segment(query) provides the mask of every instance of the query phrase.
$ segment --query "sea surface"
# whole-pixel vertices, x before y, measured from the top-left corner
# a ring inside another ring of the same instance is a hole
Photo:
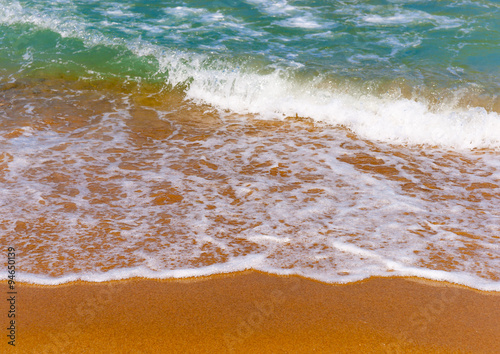
[[[348,283],[374,276],[412,276],[456,283],[483,290],[500,291],[500,3],[495,0],[374,0],[312,1],[286,0],[208,1],[0,0],[0,245],[16,248],[16,280],[42,284],[56,284],[76,280],[101,281],[134,277],[169,278],[198,276],[252,269],[283,275],[295,274],[330,283]]]

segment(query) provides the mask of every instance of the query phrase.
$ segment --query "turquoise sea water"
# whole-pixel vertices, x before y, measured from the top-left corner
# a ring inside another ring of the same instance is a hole
[[[3,79],[37,76],[65,75],[91,79],[115,77],[124,80],[160,81],[168,85],[186,85],[197,79],[195,70],[233,71],[264,75],[276,72],[293,82],[319,85],[331,89],[349,89],[351,85],[369,92],[382,83],[407,84],[412,92],[427,91],[439,96],[443,90],[468,90],[476,95],[488,95],[497,100],[500,78],[500,4],[495,1],[269,1],[244,1],[2,1],[0,12],[0,60]]]
[[[0,215],[4,220],[2,244],[16,243],[24,255],[20,261],[29,281],[51,283],[46,276],[63,277],[53,282],[82,278],[93,280],[135,276],[164,277],[207,274],[252,268],[282,274],[299,274],[331,282],[355,281],[373,275],[409,275],[451,281],[489,290],[499,290],[500,180],[500,2],[488,0],[296,1],[292,0],[202,1],[103,1],[54,0],[16,1],[0,0]]]

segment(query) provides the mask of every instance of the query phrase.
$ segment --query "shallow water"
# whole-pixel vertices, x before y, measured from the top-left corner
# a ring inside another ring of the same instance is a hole
[[[416,276],[459,283],[485,290],[500,290],[500,122],[498,103],[498,4],[489,1],[461,2],[433,5],[421,1],[319,2],[293,1],[157,2],[153,4],[64,1],[2,2],[0,13],[0,85],[0,243],[16,248],[19,280],[51,284],[80,279],[95,281],[141,276],[159,278],[204,275],[252,268],[278,274],[299,274],[326,282],[345,283],[373,276]]]

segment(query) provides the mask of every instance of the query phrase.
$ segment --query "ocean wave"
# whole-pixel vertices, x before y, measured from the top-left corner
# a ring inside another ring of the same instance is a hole
[[[229,110],[238,114],[252,114],[264,119],[280,119],[297,116],[310,118],[315,121],[348,128],[363,138],[399,144],[424,145],[463,149],[500,148],[500,117],[498,112],[479,106],[461,106],[456,104],[465,91],[459,88],[444,102],[430,103],[423,97],[416,95],[409,97],[382,95],[375,95],[349,85],[337,86],[325,75],[317,72],[314,68],[302,75],[303,65],[294,68],[293,62],[273,62],[268,59],[256,64],[253,60],[236,59],[231,56],[202,54],[179,50],[172,50],[140,38],[130,39],[110,38],[88,24],[75,18],[52,16],[25,8],[17,1],[10,3],[2,2],[0,13],[0,23],[10,25],[17,24],[28,24],[53,31],[64,37],[78,38],[88,46],[99,45],[116,48],[124,48],[138,58],[151,57],[157,62],[157,72],[149,73],[150,77],[163,78],[166,86],[183,88],[187,100],[200,104],[208,104],[220,110]],[[258,2],[267,11],[284,11],[288,14],[295,10],[285,2],[275,4],[269,8]],[[351,60],[358,63],[370,60],[382,61],[386,58],[372,54],[352,56]],[[410,20],[429,17],[418,14],[404,17]],[[174,8],[182,13],[185,8]],[[285,21],[293,21],[294,16]]]
[[[264,119],[273,119],[300,116],[337,126],[347,127],[363,138],[400,144],[425,145],[464,149],[490,148],[495,149],[500,148],[500,115],[496,112],[488,111],[481,107],[458,107],[452,102],[443,103],[433,108],[424,101],[405,98],[386,98],[358,92],[336,92],[333,88],[327,89],[319,88],[324,82],[320,77],[304,82],[290,79],[288,73],[278,70],[266,75],[239,70],[207,69],[202,67],[203,60],[191,61],[188,65],[179,67],[179,60],[167,60],[164,66],[169,73],[168,81],[173,85],[190,81],[186,91],[186,98],[200,104],[208,104],[222,110],[228,110],[240,114],[252,114]]]

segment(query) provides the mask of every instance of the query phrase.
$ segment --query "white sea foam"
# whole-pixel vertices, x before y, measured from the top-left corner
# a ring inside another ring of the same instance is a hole
[[[226,264],[218,264],[204,267],[163,271],[154,271],[147,267],[121,268],[102,273],[88,273],[68,274],[58,277],[53,277],[36,274],[22,273],[16,273],[16,281],[32,284],[47,285],[58,285],[77,281],[96,282],[105,282],[135,278],[158,279],[177,279],[208,276],[219,274],[233,273],[248,270],[256,270],[271,274],[291,276],[298,275],[327,283],[342,284],[359,281],[375,276],[384,276],[415,277],[467,286],[478,290],[500,292],[500,282],[491,282],[465,274],[426,269],[421,269],[406,267],[399,268],[397,273],[380,274],[374,273],[363,276],[345,276],[341,279],[323,274],[314,276],[309,273],[296,272],[292,270],[257,266],[256,263],[262,263],[263,256],[249,256],[237,261]],[[3,270],[0,274],[0,280],[7,280],[8,273]]]
[[[295,27],[309,29],[316,29],[324,27],[316,21],[311,15],[306,15],[304,16],[294,17],[284,20],[277,22],[278,25],[288,27]]]
[[[348,58],[347,60],[352,63],[359,63],[363,61],[368,61],[372,60],[377,61],[388,61],[388,59],[386,58],[384,58],[374,54],[357,54]]]
[[[487,111],[481,108],[457,108],[452,104],[443,104],[439,107],[430,108],[423,102],[406,99],[388,99],[348,92],[335,92],[334,88],[328,90],[320,88],[322,81],[321,77],[311,78],[310,82],[297,82],[291,79],[286,71],[277,71],[267,75],[254,73],[222,61],[206,65],[207,57],[190,53],[171,52],[142,40],[128,42],[112,40],[96,31],[87,31],[87,25],[68,19],[64,20],[26,11],[16,1],[0,10],[0,23],[29,23],[58,32],[62,35],[80,38],[88,44],[125,45],[138,56],[154,55],[158,60],[162,71],[169,72],[168,80],[173,86],[191,81],[186,93],[187,98],[195,102],[212,105],[217,108],[243,114],[255,114],[265,118],[279,118],[298,115],[334,125],[347,127],[364,138],[396,143],[438,146],[463,149],[486,148],[500,148],[500,117],[498,113]],[[385,59],[377,56],[358,56],[351,57],[352,61]],[[406,16],[408,20],[429,17],[419,13]],[[220,14],[208,14],[214,21]],[[432,18],[437,22],[441,20]]]
[[[59,17],[55,15],[49,15],[41,13],[36,10],[30,10],[25,8],[17,1],[11,1],[0,0],[0,24],[9,25],[20,23],[33,25],[59,33],[63,37],[80,38],[86,45],[97,45],[99,44],[110,45],[114,44],[113,40],[106,37],[96,30],[90,30],[87,25],[75,18]]]
[[[2,140],[1,164],[6,164],[5,187],[0,188],[0,214],[5,215],[4,232],[16,236],[16,245],[32,242],[32,238],[17,231],[18,222],[24,222],[35,230],[46,230],[36,236],[36,247],[51,250],[41,258],[38,252],[18,252],[18,280],[44,284],[57,284],[76,280],[101,281],[134,277],[167,278],[199,276],[253,269],[276,274],[296,274],[330,283],[346,283],[374,276],[415,276],[467,285],[478,289],[500,291],[500,284],[494,277],[500,267],[496,235],[499,231],[498,194],[481,199],[481,184],[500,184],[498,160],[487,154],[465,153],[453,159],[447,151],[398,148],[400,155],[391,155],[383,144],[374,150],[372,142],[352,141],[341,131],[325,128],[317,132],[311,141],[309,133],[301,130],[271,129],[246,136],[244,123],[239,129],[226,130],[224,126],[195,143],[182,139],[160,139],[138,149],[127,125],[133,111],[125,106],[103,114],[96,124],[81,128],[77,134],[26,129],[26,134]],[[183,196],[180,202],[156,205],[153,201],[158,193]],[[450,258],[450,270],[433,270],[432,260],[442,254]],[[349,156],[372,156],[367,165],[349,163]],[[362,166],[379,166],[393,171],[388,178]],[[205,253],[214,257],[215,264],[208,266],[196,264]],[[49,276],[38,273],[40,262],[54,273]],[[250,173],[244,171],[248,165],[258,166]],[[106,133],[107,139],[95,138],[96,134]],[[471,161],[465,171],[462,159]],[[103,204],[100,189],[109,200]],[[74,209],[63,209],[68,202]],[[414,190],[404,191],[414,183]],[[32,206],[26,211],[26,201]]]
[[[262,243],[286,243],[290,242],[290,238],[286,237],[279,237],[267,235],[260,235],[256,236],[251,236],[247,238],[249,240],[253,242]]]
[[[298,11],[297,7],[293,6],[286,0],[277,0],[273,1],[261,0],[247,0],[248,3],[258,6],[264,13],[275,16],[278,15],[288,15]]]
[[[169,7],[163,10],[167,13],[171,14],[177,17],[181,17],[182,18],[195,15],[196,16],[207,13],[207,10],[198,8],[186,7],[182,6],[178,6],[173,8]]]
[[[259,10],[268,15],[282,19],[274,23],[277,25],[285,27],[291,27],[309,29],[318,29],[324,27],[324,25],[320,23],[320,19],[316,17],[311,8],[302,6],[294,6],[285,0],[275,1],[249,0],[247,2],[256,6]]]
[[[314,83],[296,83],[285,78],[278,72],[268,75],[261,75],[236,71],[228,71],[198,70],[181,71],[182,76],[187,74],[194,79],[186,92],[188,98],[200,103],[209,104],[221,109],[228,109],[241,114],[257,114],[264,118],[279,118],[298,115],[334,125],[347,127],[364,138],[389,142],[408,144],[423,144],[464,149],[483,148],[492,148],[496,149],[500,147],[500,115],[495,112],[488,112],[482,108],[457,108],[450,104],[432,110],[425,103],[407,99],[380,98],[368,95],[360,95],[333,92],[315,87]],[[174,83],[184,81],[184,77],[176,76],[180,71],[169,77]]]
[[[167,279],[174,279],[205,276],[242,271],[252,269],[257,269],[262,262],[264,257],[261,255],[251,255],[242,257],[236,258],[227,263],[221,263],[202,267],[186,269],[180,269],[165,271],[155,271],[147,267],[139,267],[115,269],[107,272],[97,273],[90,273],[68,274],[58,277],[21,273],[16,273],[16,281],[44,285],[57,285],[70,282],[78,281],[101,282],[134,278]],[[3,270],[0,274],[0,279],[7,279],[7,272]]]
[[[388,45],[393,48],[389,56],[393,56],[402,50],[410,47],[414,48],[419,47],[422,43],[422,39],[418,36],[404,36],[403,38],[399,38],[396,36],[387,36],[378,42],[384,45]]]
[[[462,19],[448,17],[444,16],[432,15],[423,11],[412,10],[414,11],[406,10],[400,10],[396,8],[393,13],[379,14],[372,14],[363,16],[362,19],[367,23],[381,25],[403,25],[410,24],[431,23],[438,26],[441,28],[452,28],[461,26],[463,23]]]
[[[129,11],[129,7],[122,5],[124,4],[112,3],[114,4],[110,4],[114,7],[112,9],[108,9],[103,12],[108,16],[116,19],[127,18],[136,18],[141,17],[139,14],[133,13]]]

